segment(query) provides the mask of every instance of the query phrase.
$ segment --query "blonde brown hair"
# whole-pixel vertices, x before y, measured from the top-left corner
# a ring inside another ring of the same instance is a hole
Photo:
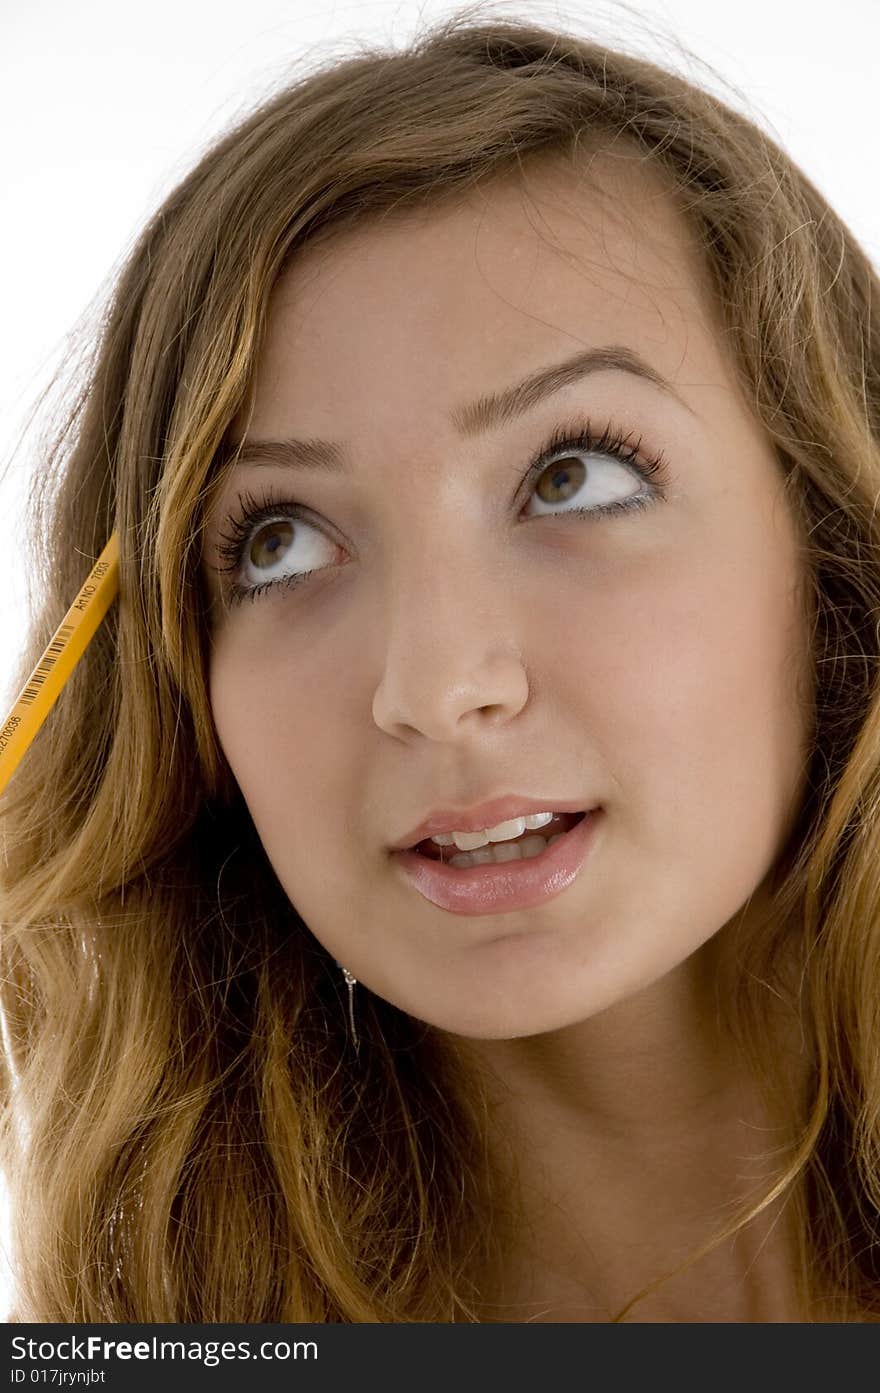
[[[700,86],[637,55],[521,19],[482,17],[477,6],[431,27],[402,49],[363,49],[307,70],[215,144],[155,214],[120,273],[87,377],[38,476],[28,563],[40,577],[41,603],[20,668],[23,681],[111,531],[121,536],[121,596],[0,802],[2,817],[2,1001],[7,1039],[2,1158],[14,1208],[18,1319],[47,1322],[465,1321],[479,1319],[479,1275],[496,1259],[506,1192],[489,1158],[489,1104],[481,1079],[461,1076],[438,1032],[367,992],[360,997],[361,1056],[352,1055],[338,970],[281,891],[217,745],[207,698],[205,601],[199,576],[200,520],[236,415],[247,403],[271,291],[283,267],[313,240],[458,195],[553,155],[584,171],[587,152],[627,153],[665,178],[701,248],[727,344],[747,398],[777,452],[801,531],[813,643],[814,739],[806,796],[774,874],[775,920],[729,955],[718,983],[719,1010],[770,1095],[784,1095],[773,1013],[795,1024],[810,1062],[809,1089],[769,1185],[690,1261],[784,1196],[796,1217],[804,1308],[829,1298],[836,1319],[871,1319],[880,1305],[880,691],[880,335],[877,276],[863,250],[811,182],[758,125]]]

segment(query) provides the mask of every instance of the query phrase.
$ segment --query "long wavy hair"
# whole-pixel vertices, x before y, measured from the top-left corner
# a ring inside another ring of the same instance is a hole
[[[206,600],[198,570],[205,503],[228,460],[232,421],[249,401],[273,284],[299,250],[324,237],[467,194],[488,177],[516,175],[552,156],[584,174],[588,155],[615,147],[662,175],[702,249],[726,342],[748,401],[777,453],[801,536],[811,639],[814,715],[806,794],[773,873],[774,919],[724,958],[716,992],[726,1026],[771,1098],[789,1102],[774,1023],[781,1013],[800,1038],[810,1080],[767,1183],[675,1271],[697,1260],[780,1199],[794,1218],[804,1312],[831,1301],[835,1319],[880,1320],[880,371],[880,285],[867,255],[813,184],[760,125],[695,81],[595,39],[475,8],[424,29],[404,47],[372,47],[306,64],[207,151],[152,218],[118,274],[91,357],[41,459],[32,494],[27,559],[40,593],[19,675],[23,683],[111,531],[121,538],[121,594],[0,801],[3,1059],[2,1163],[11,1194],[17,1320],[45,1322],[447,1322],[480,1320],[480,1275],[498,1258],[505,1223],[516,1223],[516,1193],[492,1159],[487,1084],[457,1065],[443,1034],[369,993],[359,995],[361,1053],[353,1055],[340,972],[282,892],[218,746],[206,692]],[[611,1318],[627,1319],[654,1282]]]

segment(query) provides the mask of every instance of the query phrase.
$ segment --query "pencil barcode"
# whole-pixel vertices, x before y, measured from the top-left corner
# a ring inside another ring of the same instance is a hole
[[[30,704],[36,699],[43,684],[51,672],[74,630],[74,625],[66,625],[61,627],[32,675],[28,685],[24,690],[20,698],[20,703],[26,705]]]

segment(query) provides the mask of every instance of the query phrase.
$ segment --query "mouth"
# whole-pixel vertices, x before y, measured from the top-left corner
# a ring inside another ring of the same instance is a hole
[[[470,852],[461,852],[454,846],[440,846],[429,837],[408,849],[411,853],[432,861],[439,861],[446,865],[461,869],[483,864],[502,864],[522,859],[531,859],[544,853],[552,842],[572,830],[587,815],[585,810],[580,812],[556,814],[549,823],[537,830],[524,830],[518,837],[489,844]]]
[[[601,807],[583,812],[558,814],[538,832],[529,831],[508,842],[497,842],[471,852],[459,852],[456,847],[440,847],[428,840],[408,849],[394,850],[391,861],[403,882],[438,907],[454,914],[469,916],[491,915],[539,907],[560,894],[574,882],[591,853],[603,815]]]

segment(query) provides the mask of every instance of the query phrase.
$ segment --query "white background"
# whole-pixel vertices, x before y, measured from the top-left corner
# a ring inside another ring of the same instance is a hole
[[[99,303],[98,298],[148,215],[190,166],[209,139],[283,77],[287,65],[304,52],[345,56],[361,39],[399,46],[419,28],[455,8],[445,3],[367,0],[345,4],[307,0],[161,0],[135,5],[112,0],[0,0],[0,129],[3,133],[0,190],[0,546],[0,702],[12,705],[11,674],[23,641],[26,596],[20,540],[22,490],[39,460],[34,428],[25,429],[73,331]],[[706,4],[706,0],[632,0],[628,8],[576,0],[561,5],[525,0],[492,7],[499,17],[527,17],[633,47],[687,73],[674,45],[679,40],[739,90],[739,100],[721,92],[771,131],[841,213],[874,261],[880,265],[880,194],[875,146],[880,0],[837,0],[833,6],[807,6],[800,0],[737,0],[736,5]],[[0,1314],[8,1313],[11,1287],[0,1269]],[[0,1221],[0,1245],[8,1249],[7,1231]]]

